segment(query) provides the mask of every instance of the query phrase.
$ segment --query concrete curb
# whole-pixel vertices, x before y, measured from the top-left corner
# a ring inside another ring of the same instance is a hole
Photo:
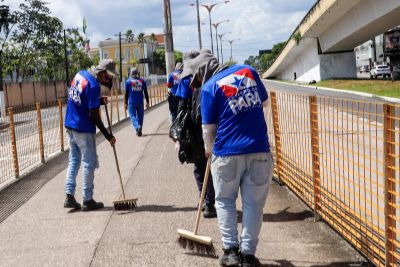
[[[398,98],[394,98],[390,97],[380,96],[368,93],[359,92],[347,90],[330,88],[326,87],[322,87],[306,85],[281,81],[277,81],[265,79],[262,80],[264,80],[273,82],[278,83],[285,84],[293,86],[293,85],[301,87],[306,88],[317,90],[331,91],[336,92],[341,92],[349,94],[356,95],[369,98],[381,99],[383,101],[390,102],[396,104],[400,104],[400,99]]]

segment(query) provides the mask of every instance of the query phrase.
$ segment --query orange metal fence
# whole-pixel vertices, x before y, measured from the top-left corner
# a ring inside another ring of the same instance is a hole
[[[65,116],[66,106],[66,99],[60,99],[56,106],[42,108],[40,104],[32,105],[21,107],[11,107],[7,109],[7,116],[4,118],[0,118],[0,185],[5,182],[11,179],[20,177],[22,173],[42,163],[44,163],[53,155],[64,151],[68,146],[68,139],[63,124]],[[112,90],[108,96],[109,101],[108,106],[112,123],[115,124],[128,117],[124,103],[124,95],[118,95],[118,90]],[[159,104],[167,99],[167,88],[162,84],[158,84],[149,86],[148,90],[150,102],[150,107]],[[102,119],[107,126],[104,109],[102,107]]]
[[[321,218],[339,233],[372,262],[378,266],[400,266],[400,245],[398,236],[400,229],[400,217],[397,211],[399,207],[400,177],[400,106],[381,103],[373,103],[351,100],[271,92],[271,111],[267,119],[270,128],[269,135],[275,157],[277,177],[302,199],[314,212],[317,219]]]

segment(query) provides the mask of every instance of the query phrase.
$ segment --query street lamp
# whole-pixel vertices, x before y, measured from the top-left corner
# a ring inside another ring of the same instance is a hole
[[[233,61],[232,52],[232,44],[235,40],[236,41],[240,40],[240,38],[236,39],[230,40],[227,41],[230,43],[230,48],[231,52],[230,59],[231,63]]]
[[[197,8],[199,5],[203,7],[208,11],[209,17],[210,36],[211,46],[212,53],[214,53],[213,48],[212,33],[212,29],[211,24],[212,26],[211,19],[211,12],[214,7],[219,4],[225,3],[229,3],[231,1],[228,0],[224,1],[211,4],[199,4],[197,0],[195,5],[194,3],[188,4],[191,6],[195,6],[196,4]],[[199,15],[198,18],[198,29],[200,32],[200,26]],[[201,39],[200,35],[199,33],[199,36]]]
[[[218,45],[218,32],[217,30],[219,25],[224,22],[228,22],[231,20],[225,20],[215,23],[212,24],[215,29],[216,33],[215,35],[217,47],[217,56],[219,62],[219,52],[218,48],[219,50]]]
[[[222,38],[224,35],[232,33],[233,32],[224,32],[226,33],[218,34],[219,39],[220,37],[221,52],[221,62],[223,65],[224,60],[223,59],[223,53],[222,42]]]

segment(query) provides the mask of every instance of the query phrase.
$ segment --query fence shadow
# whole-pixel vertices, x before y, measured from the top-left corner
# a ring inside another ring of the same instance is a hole
[[[304,210],[300,212],[292,212],[288,211],[290,207],[286,207],[286,208],[276,213],[271,213],[263,214],[263,221],[266,222],[286,222],[299,221],[303,221],[309,218],[313,218],[314,216],[313,212],[312,212],[308,210]],[[238,223],[242,223],[243,212],[238,210],[237,212],[238,218]]]
[[[364,267],[375,266],[368,262],[353,261],[355,262],[346,261],[348,262],[336,262],[328,263],[324,264],[324,263],[320,264],[310,265],[307,264],[307,266],[314,267]],[[258,261],[257,267],[296,267],[300,265],[294,265],[291,261],[285,260],[273,260],[274,263],[261,263]]]

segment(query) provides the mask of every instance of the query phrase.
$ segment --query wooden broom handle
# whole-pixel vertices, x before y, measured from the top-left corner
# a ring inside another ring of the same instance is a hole
[[[119,166],[119,164],[116,151],[115,145],[112,145],[113,149],[114,155],[115,160],[118,174],[123,197],[123,199],[126,199],[123,185],[122,180],[121,174]],[[105,110],[108,124],[110,133],[112,136],[112,132],[110,120],[108,112],[107,103],[105,106]]]
[[[201,212],[205,196],[206,192],[207,185],[209,177],[211,164],[211,155],[210,155],[207,161],[206,169],[202,187],[201,196],[199,202],[197,214],[194,231],[193,230],[194,235],[197,235],[200,220]]]

